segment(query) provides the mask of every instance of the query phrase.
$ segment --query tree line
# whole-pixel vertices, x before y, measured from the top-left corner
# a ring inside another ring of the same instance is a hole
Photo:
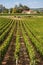
[[[30,8],[29,7],[25,5],[19,4],[20,5],[15,5],[15,7],[13,8],[8,8],[10,9],[5,8],[1,10],[0,8],[0,13],[22,13],[23,10],[30,10]]]

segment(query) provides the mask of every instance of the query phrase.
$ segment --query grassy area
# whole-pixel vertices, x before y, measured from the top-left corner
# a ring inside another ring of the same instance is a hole
[[[39,16],[43,16],[43,14],[26,14],[18,13],[10,14],[4,13],[6,14],[0,14],[0,16],[17,16],[15,15],[20,16],[20,15],[23,16],[27,16],[25,15],[30,16],[34,16],[32,15]]]

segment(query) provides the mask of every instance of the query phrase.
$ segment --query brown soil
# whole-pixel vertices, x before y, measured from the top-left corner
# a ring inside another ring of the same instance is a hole
[[[30,59],[27,53],[26,47],[24,41],[21,30],[21,28],[19,32],[20,32],[20,50],[19,54],[18,65],[29,65],[30,61]]]

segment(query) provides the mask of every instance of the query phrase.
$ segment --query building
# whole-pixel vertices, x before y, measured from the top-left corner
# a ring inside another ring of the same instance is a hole
[[[21,12],[24,14],[36,14],[38,12],[31,10],[25,10]]]

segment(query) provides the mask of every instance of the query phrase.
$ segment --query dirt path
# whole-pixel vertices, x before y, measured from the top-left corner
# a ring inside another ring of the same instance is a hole
[[[22,43],[21,41],[21,46],[19,56],[18,65],[29,65],[29,58],[27,53],[26,48],[23,41]]]
[[[20,32],[20,49],[19,56],[18,65],[29,65],[30,59],[29,61],[29,57],[27,53],[26,47],[24,41],[21,30],[21,28],[19,32]]]

